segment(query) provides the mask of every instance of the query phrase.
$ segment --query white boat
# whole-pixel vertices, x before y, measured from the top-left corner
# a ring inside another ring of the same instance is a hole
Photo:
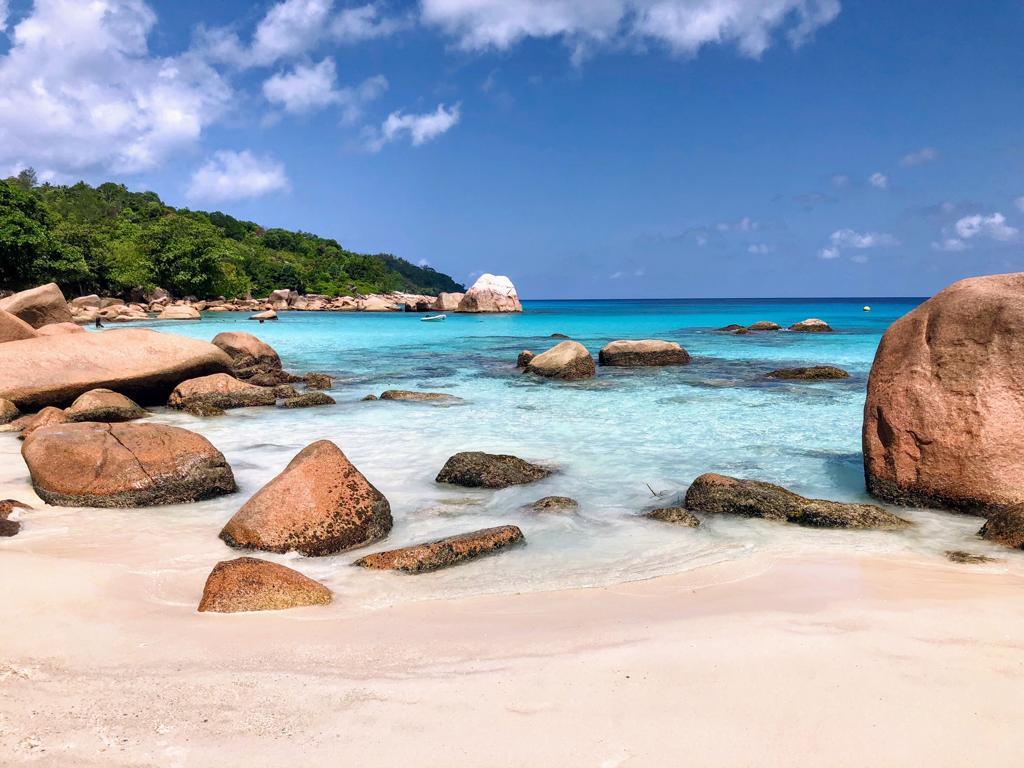
[[[443,321],[447,319],[445,314],[441,314],[439,315],[435,315],[427,316],[420,318],[421,322]]]

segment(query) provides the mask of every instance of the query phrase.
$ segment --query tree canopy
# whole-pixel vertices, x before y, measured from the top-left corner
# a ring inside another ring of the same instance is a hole
[[[176,209],[163,203],[154,192],[131,192],[122,184],[106,183],[93,187],[83,182],[68,186],[38,184],[35,173],[30,169],[0,182],[0,288],[15,290],[46,282],[57,282],[67,293],[117,295],[160,287],[178,296],[215,297],[267,296],[273,289],[286,288],[303,293],[344,295],[401,291],[430,294],[465,289],[448,276],[389,254],[360,254],[344,249],[337,241],[306,233],[264,227],[223,213]]]

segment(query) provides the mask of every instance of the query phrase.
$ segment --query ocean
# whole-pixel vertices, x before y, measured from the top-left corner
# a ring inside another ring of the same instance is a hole
[[[764,521],[728,518],[709,519],[695,530],[640,518],[645,510],[677,504],[694,477],[709,471],[778,483],[803,495],[845,501],[870,501],[863,484],[860,432],[867,374],[885,327],[918,304],[921,299],[843,299],[759,300],[533,301],[522,315],[450,315],[444,323],[422,323],[417,314],[282,313],[280,321],[258,324],[241,313],[208,313],[198,322],[151,324],[163,331],[208,340],[223,330],[249,331],[274,346],[290,371],[329,373],[337,406],[303,410],[245,409],[207,420],[159,408],[154,418],[201,432],[225,453],[239,480],[240,493],[202,503],[140,510],[51,510],[15,540],[17,548],[48,550],[52,537],[101,535],[128,562],[160,576],[155,583],[173,585],[176,571],[206,574],[215,561],[236,555],[216,538],[222,526],[250,495],[279,472],[300,449],[319,438],[333,440],[390,501],[396,525],[389,539],[372,547],[321,559],[268,555],[328,584],[343,605],[373,607],[410,599],[604,585],[664,575],[763,552],[817,554],[837,548],[883,553],[916,552],[940,557],[947,548],[999,553],[975,536],[982,520],[938,511],[900,510],[918,525],[905,532],[823,531]],[[525,376],[514,367],[519,350],[541,351],[558,342],[554,333],[567,334],[596,354],[609,340],[655,338],[679,342],[694,358],[688,366],[645,369],[599,369],[595,380],[565,384]],[[349,564],[368,552],[511,522],[523,528],[528,546],[456,568],[421,576],[366,572]],[[511,454],[556,466],[559,472],[539,483],[497,491],[467,490],[433,482],[449,455],[472,450]],[[783,326],[811,317],[822,318],[837,331],[830,334],[758,333],[736,336],[714,330],[727,324],[772,320]],[[775,367],[834,364],[851,372],[847,380],[813,383],[772,381],[764,375]],[[363,396],[394,388],[446,392],[464,399],[459,404],[362,401]],[[572,496],[581,503],[577,514],[542,514],[524,506],[546,495]],[[2,490],[13,496],[28,483],[24,465],[12,455],[3,461]],[[158,585],[153,599],[192,599],[170,585],[163,595]],[[2,441],[3,453],[17,453],[14,437]]]

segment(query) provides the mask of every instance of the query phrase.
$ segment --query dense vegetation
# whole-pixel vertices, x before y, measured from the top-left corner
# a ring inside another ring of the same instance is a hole
[[[67,294],[127,295],[159,286],[178,296],[215,297],[266,296],[272,290],[285,287],[304,293],[335,295],[397,291],[432,294],[464,289],[448,276],[388,254],[366,255],[345,250],[336,241],[301,232],[264,228],[219,212],[210,213],[169,207],[153,192],[129,192],[124,185],[106,183],[94,188],[83,182],[70,186],[39,185],[31,170],[0,182],[0,288],[15,290],[50,281],[58,283]]]

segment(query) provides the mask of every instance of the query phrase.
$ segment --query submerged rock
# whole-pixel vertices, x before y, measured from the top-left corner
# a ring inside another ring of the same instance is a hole
[[[554,333],[550,334],[550,338],[563,339],[570,339],[570,336],[559,332]]]
[[[522,531],[516,526],[506,525],[449,537],[413,546],[369,555],[356,561],[355,566],[381,570],[396,570],[408,573],[423,573],[459,564],[501,551],[525,541]]]
[[[985,555],[957,550],[947,550],[944,555],[952,562],[960,564],[982,564],[995,562],[999,562],[998,559]]]
[[[769,378],[787,380],[806,380],[810,381],[825,380],[832,380],[849,378],[849,372],[834,366],[820,365],[818,366],[789,368],[774,370],[765,375]]]
[[[533,352],[529,350],[523,350],[517,355],[516,368],[526,368],[535,356]]]
[[[795,332],[813,333],[828,332],[833,332],[833,329],[824,321],[817,318],[809,318],[789,326],[789,330]]]
[[[700,520],[688,510],[681,507],[666,507],[652,510],[648,512],[644,513],[644,517],[662,522],[680,525],[688,527],[695,528],[700,525]]]
[[[497,276],[487,273],[479,277],[474,284],[461,299],[457,311],[467,313],[479,313],[488,312],[499,313],[522,312],[522,307],[515,288],[510,279],[505,276]]]
[[[862,438],[867,488],[872,495],[893,503],[944,508],[983,515],[1024,502],[1024,378],[1020,374],[1024,351],[1024,273],[971,278],[954,283],[892,324],[881,339],[869,377]]]
[[[181,410],[190,415],[198,417],[208,417],[221,416],[225,415],[225,410],[207,403],[199,402],[195,402],[182,407]]]
[[[214,345],[172,334],[145,329],[118,329],[100,333],[68,334],[0,344],[0,396],[10,400],[24,410],[49,405],[66,405],[85,392],[99,388],[108,388],[144,403],[164,400],[177,383],[191,378],[229,370],[231,361],[225,353]]]
[[[84,422],[88,421],[103,422],[123,422],[135,420],[147,416],[147,412],[130,399],[108,389],[94,389],[78,397],[74,402],[65,412],[66,420],[70,422]]]
[[[377,395],[371,394],[367,395],[360,399],[365,402],[370,401],[377,401],[378,399]]]
[[[214,568],[207,580],[198,608],[198,612],[213,612],[226,613],[288,609],[298,607],[329,604],[332,599],[331,591],[321,584],[288,567],[252,557],[243,557],[232,560],[219,562]]]
[[[686,492],[685,507],[690,511],[708,514],[728,514],[784,521],[810,527],[896,529],[910,526],[909,522],[875,505],[843,503],[802,497],[782,487],[761,481],[740,479],[710,473],[699,476]]]
[[[239,380],[228,374],[220,373],[188,380],[181,383],[174,389],[168,401],[168,406],[180,409],[200,405],[226,409],[274,405],[277,399],[273,389],[253,385]]]
[[[36,329],[49,324],[71,322],[72,318],[71,310],[58,286],[54,282],[34,288],[19,292],[0,300],[0,309],[17,317]]]
[[[256,549],[281,553],[295,550],[307,556],[330,555],[365,545],[385,538],[393,526],[389,502],[351,463],[342,451],[331,441],[322,440],[308,446],[297,454],[281,473],[262,488],[234,515],[219,535],[229,546],[245,549]]]
[[[280,404],[280,407],[290,409],[332,405],[336,404],[335,400],[323,392],[310,392],[292,397],[285,398]]]
[[[16,508],[31,510],[30,506],[21,502],[10,499],[0,501],[0,537],[12,537],[18,534],[21,529],[21,522],[14,520],[8,520],[9,516]]]
[[[0,309],[0,343],[4,343],[26,339],[36,338],[39,334],[33,327],[23,320],[14,315]]]
[[[547,378],[566,380],[577,380],[596,376],[596,368],[592,357],[583,345],[574,341],[564,341],[544,352],[532,358],[526,366],[524,372],[538,375]]]
[[[780,330],[781,326],[775,322],[762,320],[747,326],[746,330],[751,331],[775,331]]]
[[[87,422],[43,427],[26,437],[22,450],[36,492],[47,503],[58,506],[135,507],[196,501],[234,492],[236,488],[233,474],[223,455],[202,436],[184,429],[164,425],[131,423],[111,424]]]
[[[380,400],[403,401],[428,402],[454,402],[461,401],[461,398],[445,393],[424,392],[416,391],[394,390],[389,390],[382,393],[379,398]]]
[[[322,390],[330,389],[333,385],[333,381],[331,377],[325,374],[319,373],[308,373],[303,378],[307,389]]]
[[[716,329],[721,332],[736,333],[742,332],[746,332],[747,328],[741,325],[733,323]]]
[[[451,484],[467,487],[479,487],[497,489],[536,482],[551,475],[551,470],[511,455],[498,455],[481,452],[461,452],[450,457],[436,478],[436,482]]]
[[[573,498],[561,496],[548,496],[540,499],[529,505],[529,509],[536,512],[554,513],[575,512],[579,507],[579,503]]]
[[[609,343],[599,352],[599,364],[606,366],[622,366],[626,367],[683,365],[690,362],[690,354],[677,343],[660,340],[643,340],[637,341],[621,340]]]
[[[1001,509],[990,514],[988,519],[979,532],[982,537],[1001,545],[1016,549],[1024,549],[1024,506],[1015,506]]]

